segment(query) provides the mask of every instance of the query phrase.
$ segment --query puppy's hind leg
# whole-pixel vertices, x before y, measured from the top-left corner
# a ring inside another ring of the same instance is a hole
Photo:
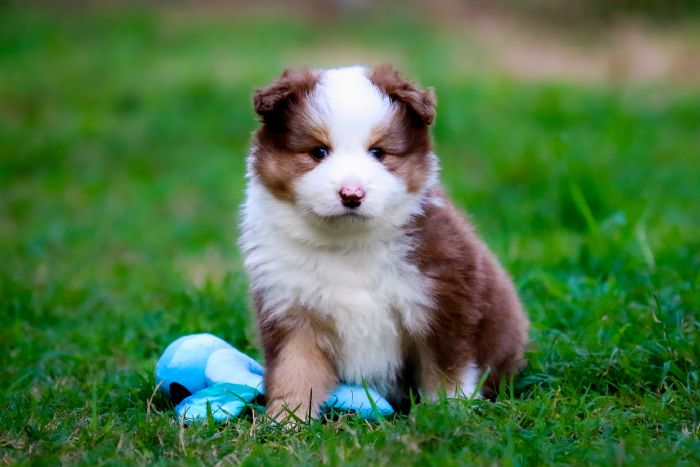
[[[458,369],[453,369],[449,370],[441,368],[437,361],[432,357],[430,352],[423,349],[421,356],[421,393],[428,400],[437,401],[441,396],[445,396],[449,398],[481,398],[482,396],[479,384],[484,373],[473,360],[469,359]]]

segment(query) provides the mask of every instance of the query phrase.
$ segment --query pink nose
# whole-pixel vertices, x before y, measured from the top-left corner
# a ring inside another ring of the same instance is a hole
[[[347,183],[342,186],[338,193],[341,199],[342,203],[345,207],[353,208],[360,207],[362,200],[365,196],[365,192],[359,184],[355,183]]]

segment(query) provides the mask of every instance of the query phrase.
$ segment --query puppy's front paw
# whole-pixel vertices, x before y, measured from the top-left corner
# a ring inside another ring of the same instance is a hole
[[[297,429],[313,420],[318,419],[320,411],[319,408],[311,410],[308,402],[295,404],[281,399],[277,399],[268,403],[265,413],[278,424],[283,425],[285,429]]]

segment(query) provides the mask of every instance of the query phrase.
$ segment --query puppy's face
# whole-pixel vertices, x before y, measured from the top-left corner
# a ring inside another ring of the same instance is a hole
[[[359,223],[365,225],[400,222],[396,217],[407,216],[406,209],[430,181],[437,169],[431,147],[428,127],[434,118],[435,99],[432,90],[420,90],[388,66],[372,70],[362,67],[352,67],[315,72],[307,70],[287,71],[272,85],[256,92],[254,99],[256,112],[261,116],[262,126],[255,135],[255,144],[251,157],[250,171],[275,198],[292,204],[299,216],[323,226],[345,226]]]

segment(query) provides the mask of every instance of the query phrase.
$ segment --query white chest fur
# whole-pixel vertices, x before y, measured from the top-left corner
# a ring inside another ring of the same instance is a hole
[[[252,183],[248,191],[248,197],[243,213],[241,244],[246,256],[245,262],[253,289],[262,292],[272,315],[282,317],[293,305],[299,305],[328,319],[334,326],[338,339],[334,342],[340,380],[353,383],[367,382],[380,387],[390,383],[401,363],[401,337],[404,332],[419,333],[426,325],[426,309],[430,304],[427,280],[406,258],[411,248],[410,239],[403,234],[353,243],[349,247],[322,245],[307,239],[313,238],[280,201],[274,200],[260,187]]]

